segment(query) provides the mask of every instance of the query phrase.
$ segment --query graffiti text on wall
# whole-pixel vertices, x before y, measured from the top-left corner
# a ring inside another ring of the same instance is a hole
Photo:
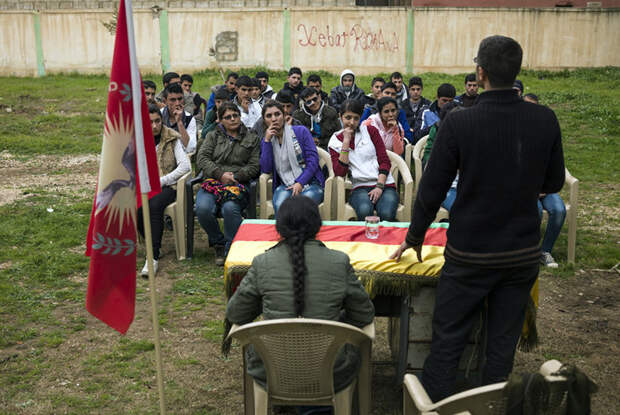
[[[298,44],[303,47],[317,47],[328,48],[338,47],[342,48],[349,47],[353,47],[354,51],[385,51],[393,53],[399,51],[399,37],[397,32],[383,33],[382,29],[375,31],[364,28],[358,24],[352,25],[349,30],[336,31],[328,25],[320,28],[314,25],[308,26],[304,24],[298,24],[297,29],[299,37]]]

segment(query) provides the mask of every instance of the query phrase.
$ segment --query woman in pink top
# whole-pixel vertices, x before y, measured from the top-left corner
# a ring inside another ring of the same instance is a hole
[[[386,149],[394,152],[399,155],[404,154],[404,131],[397,119],[399,111],[396,100],[390,96],[385,96],[377,101],[377,107],[378,111],[362,122],[367,126],[372,126],[376,128],[380,134]]]

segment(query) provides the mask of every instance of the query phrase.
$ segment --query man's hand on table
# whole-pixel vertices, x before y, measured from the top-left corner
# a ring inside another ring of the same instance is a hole
[[[389,258],[390,259],[394,259],[397,263],[401,258],[402,254],[409,248],[413,248],[417,255],[417,258],[419,262],[423,262],[422,257],[421,250],[422,252],[422,244],[413,246],[409,245],[405,240],[399,247]]]

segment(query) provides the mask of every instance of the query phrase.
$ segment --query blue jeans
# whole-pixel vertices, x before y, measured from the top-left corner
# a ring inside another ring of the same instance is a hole
[[[394,221],[398,206],[399,198],[398,194],[394,188],[385,186],[382,194],[376,204],[373,204],[370,200],[368,193],[374,188],[361,187],[357,188],[352,191],[349,199],[349,203],[353,208],[357,215],[357,220],[364,221],[366,216],[372,216],[376,207],[377,214],[382,221]]]
[[[318,184],[312,184],[305,186],[300,194],[310,198],[318,204],[319,204],[323,201],[324,193],[324,189]],[[279,185],[274,191],[273,195],[273,199],[274,214],[277,215],[277,212],[281,204],[292,195],[292,190],[287,190],[287,187],[284,185]]]
[[[227,253],[234,237],[243,219],[241,214],[242,210],[241,204],[235,201],[227,201],[221,204],[218,204],[214,195],[202,189],[197,192],[196,201],[195,212],[201,226],[207,233],[210,246],[225,246]],[[217,218],[218,211],[224,219],[224,234],[222,234]]]
[[[456,197],[456,188],[451,187],[447,193],[446,196],[445,200],[442,202],[441,207],[442,207],[448,211],[450,211]]]
[[[547,225],[542,245],[542,251],[551,253],[553,247],[559,235],[566,216],[566,209],[562,198],[556,193],[548,194],[538,201],[539,214],[542,219],[543,209],[547,211],[549,216]]]

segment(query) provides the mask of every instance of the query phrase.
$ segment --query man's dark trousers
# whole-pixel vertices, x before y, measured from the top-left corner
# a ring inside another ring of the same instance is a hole
[[[538,275],[539,264],[501,269],[480,268],[457,263],[446,258],[437,288],[433,320],[433,335],[430,355],[425,362],[422,377],[422,382],[432,401],[436,402],[454,393],[455,382],[458,364],[465,347],[474,323],[478,320],[480,310],[486,298],[488,298],[486,363],[482,379],[483,385],[506,380],[512,369],[515,350],[523,325],[526,306],[529,299],[530,291]]]

